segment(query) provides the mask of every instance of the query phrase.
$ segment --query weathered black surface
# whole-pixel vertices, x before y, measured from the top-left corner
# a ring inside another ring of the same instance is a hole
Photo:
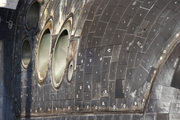
[[[0,8],[0,71],[0,119],[22,119],[29,116],[33,120],[44,120],[48,119],[57,120],[128,120],[180,120],[179,109],[180,102],[179,91],[180,86],[179,67],[179,60],[180,56],[179,47],[180,2],[177,0],[113,0],[76,0],[46,1],[40,2],[41,6],[41,10],[39,20],[32,30],[27,29],[25,16],[28,8],[31,4],[32,0],[26,1],[20,0],[18,5],[17,10],[13,10]],[[55,89],[51,83],[52,78],[51,67],[52,56],[51,55],[47,74],[44,84],[40,86],[36,80],[36,58],[39,40],[43,29],[49,19],[52,18],[53,23],[51,31],[52,35],[51,54],[53,53],[54,45],[60,30],[66,20],[72,17],[72,28],[70,40],[74,41],[74,53],[76,66],[71,83],[67,82],[65,76],[59,89]],[[29,37],[32,51],[31,61],[27,69],[24,69],[21,63],[21,45],[25,37]]]

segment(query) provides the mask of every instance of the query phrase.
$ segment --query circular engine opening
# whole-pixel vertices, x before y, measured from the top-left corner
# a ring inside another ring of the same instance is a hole
[[[48,29],[46,29],[41,38],[39,45],[37,57],[37,70],[38,80],[40,83],[44,81],[43,80],[45,79],[47,73],[49,60],[50,49],[50,45],[51,37],[50,30]]]
[[[34,2],[29,8],[27,12],[26,19],[26,24],[28,28],[29,29],[30,29],[35,26],[39,18],[40,4],[38,2]]]
[[[71,82],[73,76],[74,66],[74,61],[72,59],[69,63],[67,74],[67,78],[68,82]]]
[[[52,67],[53,83],[55,88],[58,88],[60,85],[61,84],[64,73],[66,66],[66,60],[68,49],[68,31],[66,30],[64,30],[60,35],[57,41],[56,42],[54,52],[53,54]]]
[[[22,64],[24,68],[27,68],[30,62],[31,56],[31,48],[30,44],[28,40],[25,40],[23,43],[21,51],[21,58]]]

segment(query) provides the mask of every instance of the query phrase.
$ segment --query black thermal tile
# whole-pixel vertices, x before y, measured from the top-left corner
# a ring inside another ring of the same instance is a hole
[[[107,87],[103,88],[102,86],[101,91],[101,97],[108,97],[109,96],[109,92]]]
[[[106,34],[104,34],[101,45],[104,46],[109,45],[113,39],[113,36],[110,36]],[[112,44],[113,44],[113,43],[112,42]]]
[[[115,80],[116,78],[117,67],[117,63],[115,62],[113,63],[111,63],[111,65],[109,73],[110,74],[109,77],[110,80]]]
[[[111,62],[118,62],[120,50],[121,49],[121,45],[114,45],[112,55]]]
[[[94,0],[93,4],[95,4],[99,5],[102,1],[103,0]]]
[[[167,8],[170,8],[171,10],[175,10],[179,7],[180,3],[180,1],[174,0],[172,0],[167,6]]]
[[[101,65],[102,63],[103,58],[102,58],[104,54],[104,47],[100,47],[96,48],[96,49],[94,57],[94,65]]]
[[[57,94],[57,99],[64,99],[65,97],[65,88],[66,87],[62,86],[58,89]]]
[[[156,118],[156,114],[152,114],[154,113],[150,114],[145,114],[144,117],[145,120],[148,119],[152,119]]]
[[[43,100],[44,96],[44,87],[40,88],[39,86],[37,90],[38,97],[38,101],[43,101],[44,99]]]
[[[155,55],[159,55],[157,54],[162,50],[165,43],[166,43],[166,40],[160,33],[154,40],[151,45],[149,49],[154,52]]]
[[[102,42],[102,38],[97,37],[93,37],[92,43],[91,46],[94,47],[100,47]]]
[[[144,119],[144,116],[142,115],[133,115],[133,120],[137,120]]]
[[[87,36],[91,25],[92,21],[88,21],[86,20],[84,24],[84,25],[81,35],[83,36]]]
[[[102,16],[101,16],[100,20],[104,22],[109,22],[110,19],[113,13],[114,9],[115,8],[111,6],[107,6],[103,12]]]
[[[121,20],[120,20],[117,28],[120,29],[127,30],[132,20],[132,17],[131,17],[124,15],[123,16]]]
[[[100,101],[100,111],[105,111],[109,110],[109,98],[101,98]],[[98,118],[98,120],[99,120],[99,119]]]
[[[111,56],[113,51],[113,46],[107,46],[106,45],[105,50],[104,56]]]
[[[86,55],[86,56],[91,57],[93,57],[95,52],[95,48],[89,48],[88,50],[87,48]]]
[[[95,100],[99,99],[101,95],[100,94],[101,91],[99,90],[101,89],[100,86],[101,84],[98,82],[93,82],[92,85],[92,99]]]
[[[76,73],[76,83],[83,83],[84,76],[83,71],[80,71]]]
[[[89,11],[89,13],[87,17],[87,19],[88,19],[92,20],[94,17],[98,8],[98,5],[92,5]]]
[[[125,14],[124,12],[125,15],[133,17],[135,15],[139,8],[141,4],[141,2],[138,2],[137,1],[130,3],[130,4],[126,10]]]
[[[73,117],[69,116],[68,117],[67,116],[65,120],[72,120],[72,118]],[[57,118],[55,119],[57,120]]]
[[[130,51],[134,43],[134,35],[129,35],[127,34],[124,39],[122,46],[121,51],[125,52]]]
[[[125,65],[119,65],[118,64],[117,69],[116,79],[123,79],[121,80],[126,79],[126,70],[127,66]]]
[[[75,90],[75,86],[71,81],[71,85],[69,87],[70,90],[69,95],[69,99],[74,99],[75,95],[74,88]]]
[[[88,116],[88,120],[95,120],[96,118],[96,116]]]
[[[134,67],[138,67],[144,55],[144,53],[138,52],[137,51],[136,58],[135,62]]]
[[[142,86],[145,82],[146,81],[148,76],[148,72],[143,68],[140,66],[136,69],[136,74],[134,78],[134,84],[131,86]],[[132,89],[132,91],[133,91],[133,90]]]
[[[162,9],[171,1],[164,0],[160,0],[156,2],[155,5],[161,9]]]
[[[94,32],[95,31],[98,24],[98,23],[100,16],[95,16],[91,25],[90,32]]]
[[[141,37],[136,37],[134,41],[134,43],[132,47],[132,51],[135,52],[141,52],[142,49],[145,41],[145,39]]]
[[[156,115],[156,120],[169,120],[169,114],[163,113],[165,114],[162,113],[160,113]]]
[[[118,5],[118,3],[122,0],[110,0],[108,4],[108,5],[113,6],[114,6],[114,7]]]
[[[158,24],[154,24],[151,31],[148,36],[150,38],[154,38],[158,33],[159,35],[159,33],[162,28],[162,26]]]
[[[59,112],[65,112],[67,107],[66,102],[66,100],[62,100],[58,101],[58,106]]]
[[[133,68],[134,66],[134,65],[136,58],[136,52],[132,51],[129,56],[129,58],[127,68]]]
[[[108,26],[107,26],[105,34],[111,36],[113,35],[116,29],[117,25],[117,23],[111,22],[109,22]]]
[[[50,96],[49,91],[49,85],[45,85],[47,86],[44,86],[44,99],[48,101],[50,97],[49,94]]]
[[[148,49],[154,39],[155,38],[147,38],[143,46],[142,52],[144,52],[145,53]]]
[[[154,62],[156,55],[150,50],[148,50],[144,56],[141,62],[141,65],[148,71],[149,71],[151,67],[153,62]]]
[[[114,120],[121,120],[122,119],[122,115],[114,115]]]
[[[98,66],[93,66],[93,81],[97,81],[95,82],[100,81],[101,73],[101,68],[102,70],[101,66],[102,67],[101,65],[96,65]]]
[[[99,21],[96,29],[95,32],[94,36],[102,37],[106,28],[107,24],[108,23],[101,22]]]
[[[171,19],[172,18],[178,13],[173,11],[172,11],[171,10],[162,22],[161,24],[164,25],[168,23]]]
[[[88,73],[92,73],[93,62],[95,61],[93,61],[94,57],[86,57],[85,66],[85,74]]]
[[[167,8],[165,8],[160,14],[157,19],[156,22],[156,23],[161,24],[161,23],[166,17],[171,10]]]
[[[136,73],[136,69],[134,68],[130,68],[132,69],[127,69],[126,75],[126,79],[133,79]]]
[[[120,6],[127,7],[131,2],[131,0],[121,0],[119,4]]]
[[[84,64],[85,54],[85,50],[79,50],[77,54],[77,64]]]
[[[65,87],[65,99],[70,99],[70,88],[69,87]]]
[[[101,80],[101,87],[107,87],[109,82],[109,76],[108,72],[106,73],[102,73]]]
[[[132,23],[139,25],[141,24],[148,11],[144,9],[139,9],[135,15],[132,21]]]
[[[124,98],[123,87],[122,80],[116,80],[116,82],[115,86],[116,84],[115,89],[115,98]]]
[[[110,81],[109,84],[109,97],[111,98],[115,98],[115,93],[116,81]]]
[[[180,11],[180,5],[175,11],[177,12]]]
[[[87,37],[86,47],[89,48],[91,47],[92,42],[94,34],[95,33],[89,33]]]
[[[149,9],[155,4],[156,0],[144,0],[143,4],[140,6],[148,9]]]
[[[135,34],[136,35],[139,29],[139,25],[138,25],[131,23],[129,26],[128,31],[127,29],[127,33],[131,34]]]
[[[173,20],[169,21],[163,29],[162,28],[161,34],[167,39],[169,39],[175,31],[178,26],[179,26],[177,22]]]
[[[92,74],[86,74],[84,80],[84,91],[86,92],[91,91],[92,87],[91,89],[92,85],[91,87],[92,78]]]
[[[125,65],[127,65],[128,61],[127,61],[129,56],[129,52],[120,52],[118,64]]]
[[[119,22],[121,17],[122,17],[123,13],[125,10],[125,8],[120,6],[117,6],[112,16],[110,21],[117,23]],[[113,1],[115,0],[110,0]]]
[[[116,111],[117,108],[117,103],[116,103],[117,102],[116,99],[113,98],[110,98],[110,111]],[[115,93],[114,93],[114,96],[115,96]],[[115,119],[116,120],[116,118],[113,119],[113,120]],[[114,117],[113,115],[112,117]],[[114,88],[115,89],[115,88]],[[115,90],[114,90],[115,91]]]
[[[89,101],[91,100],[91,92],[84,92],[84,100]]]
[[[75,109],[74,107],[75,111],[82,111],[83,109],[83,105],[82,101],[75,101]]]
[[[83,84],[76,84],[75,87],[75,100],[81,101],[82,99],[83,101]]]
[[[105,116],[104,120],[110,120],[114,117],[111,115],[105,115]]]
[[[108,57],[103,59],[102,72],[106,72],[109,71],[110,65],[110,63],[111,57]]]
[[[98,111],[99,107],[99,100],[92,100],[91,103],[91,110],[94,111]]]
[[[180,14],[179,16],[180,13],[177,13],[173,18],[179,25],[180,23]]]
[[[90,112],[91,110],[91,102],[89,101],[84,101],[83,103],[83,107],[85,112]],[[88,118],[88,116],[84,117],[87,118]],[[82,120],[84,120],[83,118]]]
[[[66,100],[67,112],[73,112],[74,108],[74,100]]]
[[[111,42],[111,44],[122,44],[125,34],[125,31],[120,30],[116,30],[116,31]]]
[[[102,1],[96,13],[96,15],[101,14],[102,14],[102,13],[106,7],[107,3],[108,5],[109,0],[102,0]]]
[[[161,11],[162,10],[157,7],[155,5],[148,13],[145,19],[150,21],[153,22],[156,20],[159,15]]]
[[[104,120],[104,115],[100,115],[96,116],[97,119],[100,120]]]
[[[146,30],[146,26],[148,25],[149,21],[145,20],[143,20],[140,25],[139,32],[138,30],[137,36],[142,36],[143,34]]]
[[[154,23],[152,22],[148,22],[147,26],[142,29],[144,30],[140,29],[143,27],[141,25],[139,30],[142,30],[141,35],[142,37],[146,38],[151,30],[152,27]]]

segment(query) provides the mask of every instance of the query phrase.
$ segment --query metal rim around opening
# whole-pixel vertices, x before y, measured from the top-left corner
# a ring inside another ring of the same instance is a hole
[[[53,55],[52,62],[52,70],[53,82],[53,86],[56,88],[58,88],[60,85],[63,79],[64,74],[66,66],[66,60],[68,52],[69,38],[69,34],[67,30],[65,29],[64,31],[63,29],[57,40],[55,44]]]
[[[45,81],[44,80],[46,77],[48,69],[50,55],[51,41],[51,32],[49,28],[45,29],[41,37],[40,38],[39,44],[38,46],[37,61],[36,59],[37,64],[36,67],[37,67],[36,69],[38,82],[41,84]]]
[[[73,57],[69,62],[68,66],[67,67],[67,74],[66,78],[68,83],[70,83],[72,81],[74,70],[74,63],[75,65]]]
[[[32,56],[31,49],[31,45],[29,39],[30,38],[25,38],[23,41],[21,49],[21,61],[23,68],[27,69],[31,60],[31,54]]]
[[[35,1],[36,2],[33,2],[30,6],[27,11],[26,18],[26,25],[29,30],[33,28],[37,23],[39,19],[40,7],[40,6],[39,2]]]

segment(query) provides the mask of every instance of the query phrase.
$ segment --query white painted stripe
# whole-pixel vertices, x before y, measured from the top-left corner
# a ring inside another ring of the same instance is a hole
[[[5,8],[14,9],[15,10],[17,6],[19,0],[0,0],[0,8]]]

